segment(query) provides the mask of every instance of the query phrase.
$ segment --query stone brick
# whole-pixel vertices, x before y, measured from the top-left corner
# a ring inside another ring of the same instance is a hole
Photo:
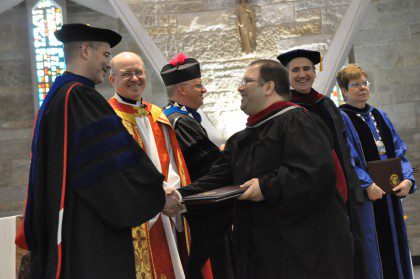
[[[293,2],[296,0],[252,0],[248,2],[250,2],[256,6],[260,6],[274,4],[286,2]]]
[[[296,22],[300,22],[317,21],[321,20],[321,9],[319,8],[317,9],[312,9],[300,10],[296,11],[295,16],[295,18]]]
[[[327,50],[329,45],[332,38],[332,34],[317,34],[319,35],[303,36],[296,37],[290,38],[278,38],[276,39],[277,51],[279,53],[284,52],[292,48],[298,47],[298,46],[303,48],[307,46],[309,41],[311,44],[309,45],[315,45],[317,49],[323,51],[323,52]]]
[[[101,28],[104,28],[114,30],[117,25],[117,23],[118,19],[111,18],[101,14],[97,14],[92,12],[87,16],[83,14],[68,14],[67,21],[68,19],[68,23],[80,23],[89,24],[93,26],[97,26]]]
[[[398,10],[394,12],[380,13],[379,16],[379,22],[378,22],[380,26],[387,26],[402,25],[419,24],[420,22],[420,9],[411,9],[409,10]]]
[[[393,26],[379,27],[374,29],[364,30],[359,31],[356,36],[355,45],[367,45],[371,44],[389,42],[403,40],[408,40],[410,36],[409,31],[409,26],[400,26]]]
[[[234,1],[218,0],[207,0],[208,9],[211,10],[221,10],[234,9],[236,5]]]
[[[410,26],[410,33],[411,37],[416,38],[418,39],[416,40],[418,40],[420,33],[420,24],[414,24]]]
[[[24,201],[22,200],[23,201],[4,202],[0,202],[0,217],[16,215],[19,215],[23,213],[24,209]]]
[[[206,3],[202,1],[183,1],[185,2],[171,3],[167,3],[157,4],[157,10],[160,14],[183,13],[196,12],[205,11],[207,8],[207,3]]]
[[[141,22],[144,27],[153,27],[157,26],[157,15],[156,4],[152,3],[142,3],[137,5],[133,4],[129,4],[133,12],[139,21]]]
[[[359,30],[366,30],[374,28],[378,25],[379,17],[379,13],[375,5],[371,3],[369,3],[363,19],[360,25]]]
[[[348,0],[326,0],[325,2],[326,6],[332,6],[343,5],[347,5],[352,1]]]
[[[9,95],[9,96],[1,94],[0,97],[0,114],[1,120],[6,122],[15,121],[18,119],[21,120],[19,121],[33,119],[34,114],[33,105],[33,95]]]
[[[11,162],[12,168],[11,183],[10,185],[14,188],[18,188],[23,186],[27,187],[26,186],[28,183],[29,175],[30,161],[28,156],[27,159],[13,159]],[[22,194],[20,198],[24,199],[24,195],[23,197]],[[19,200],[21,199],[16,199]]]
[[[5,50],[10,50],[13,46],[13,42],[14,41],[10,40],[10,34],[13,34],[12,29],[13,31],[13,24],[10,22],[6,23],[1,23],[0,26],[0,51]]]
[[[313,9],[322,7],[326,6],[327,2],[327,0],[316,0],[318,1],[312,0],[298,0],[300,1],[295,1],[294,4],[295,11],[302,10]]]
[[[177,30],[175,27],[166,27],[168,28],[160,27],[157,27],[153,28],[148,28],[147,30],[148,34],[154,38],[156,43],[156,41],[158,38],[159,37],[171,34],[175,34]]]
[[[379,108],[383,109],[388,115],[391,120],[392,120],[393,124],[397,130],[413,129],[416,128],[415,113],[415,104],[411,103],[400,103],[396,104],[381,106]]]
[[[325,33],[335,33],[344,15],[347,8],[347,5],[339,5],[341,6],[336,6],[325,8],[322,9],[322,19],[323,29]]]
[[[172,15],[159,15],[157,24],[160,26],[164,27],[171,26],[175,26],[177,25],[177,21],[176,16]]]
[[[312,20],[314,21],[310,21],[302,23],[297,22],[289,24],[285,24],[279,27],[278,30],[279,36],[282,38],[288,38],[294,36],[300,36],[309,35],[320,34],[322,31],[322,24],[321,20]]]
[[[216,11],[212,11],[192,13],[183,13],[177,16],[178,26],[177,32],[183,32],[181,33],[192,32],[199,32],[214,31],[229,30],[236,29],[236,21],[233,21],[229,16],[228,12],[220,10]]]
[[[256,19],[257,17],[256,26],[259,27],[269,25],[280,25],[284,23],[290,23],[294,21],[294,16],[293,3],[285,2],[284,3],[274,4],[261,6],[261,8],[256,10]]]
[[[22,201],[25,199],[27,190],[27,186],[16,186],[14,187],[0,187],[0,203],[5,202],[11,202]]]
[[[199,60],[200,61],[219,61],[224,59],[224,57],[234,57],[241,53],[241,48],[239,36],[237,30],[199,32],[195,32],[182,34],[176,34],[174,29],[174,34],[170,34],[165,36],[159,36],[155,37],[155,41],[166,57],[172,57],[174,53],[182,51]]]
[[[395,11],[413,9],[413,4],[412,6],[413,1],[411,0],[386,0],[388,1],[383,1],[379,2],[376,4],[377,8],[380,13],[386,13]]]

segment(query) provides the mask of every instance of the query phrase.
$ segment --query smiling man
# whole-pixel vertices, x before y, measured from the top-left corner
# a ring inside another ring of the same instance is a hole
[[[315,66],[321,62],[321,52],[302,49],[297,49],[282,54],[277,57],[280,62],[288,69],[292,95],[291,102],[299,104],[320,117],[327,126],[333,138],[333,147],[335,155],[335,164],[337,179],[337,188],[345,203],[350,220],[352,233],[354,238],[355,256],[355,278],[366,278],[366,268],[364,262],[363,241],[358,210],[358,205],[365,201],[366,199],[358,181],[356,172],[350,162],[350,153],[348,148],[344,122],[336,106],[330,98],[315,91],[312,87],[316,77]],[[310,145],[313,143],[308,141],[307,144]]]
[[[161,69],[161,76],[166,86],[169,102],[164,111],[173,126],[192,181],[196,180],[206,174],[214,162],[221,156],[221,151],[209,138],[205,129],[201,124],[201,116],[197,110],[203,105],[203,96],[207,91],[202,82],[200,65],[197,60],[180,53]],[[200,205],[188,206],[186,216],[188,220],[192,238],[187,276],[191,278],[199,278],[203,266],[207,259],[210,259],[213,278],[229,279],[233,277],[231,265],[228,236],[231,222],[231,215],[226,213],[232,212],[232,201],[228,201],[215,205]],[[221,216],[225,217],[221,223]]]
[[[57,39],[64,43],[65,57],[67,68],[64,74],[56,78],[37,116],[34,130],[31,156],[30,178],[23,227],[24,234],[19,233],[16,241],[18,245],[31,251],[30,278],[135,278],[134,254],[130,229],[137,226],[153,217],[164,207],[165,195],[160,187],[163,178],[143,151],[126,131],[119,118],[99,92],[95,90],[95,86],[103,81],[108,70],[111,48],[120,42],[121,36],[114,31],[93,27],[83,24],[65,24],[61,29],[55,32]]]
[[[188,172],[174,132],[170,123],[160,108],[143,100],[142,95],[147,84],[146,70],[142,58],[137,54],[130,52],[124,52],[115,56],[111,62],[111,73],[109,79],[115,90],[115,96],[108,101],[122,120],[125,127],[143,149],[156,167],[165,177],[163,184],[156,186],[161,189],[168,186],[178,188],[189,183]],[[182,216],[171,209],[165,207],[163,212],[171,217],[158,214],[149,220],[133,230],[133,240],[135,251],[136,268],[137,278],[179,278],[184,278],[183,264],[186,264],[187,256],[185,226]],[[174,197],[166,197],[176,202]]]
[[[275,60],[256,60],[248,65],[238,88],[241,98],[241,109],[249,116],[246,128],[229,138],[222,156],[213,165],[208,174],[186,187],[177,190],[182,196],[186,196],[230,185],[240,185],[247,188],[246,192],[235,202],[233,231],[236,278],[353,278],[352,241],[345,209],[336,197],[334,168],[331,150],[331,143],[327,134],[327,129],[319,118],[300,107],[290,102],[290,89],[287,69]],[[167,194],[176,195],[176,191],[167,191]]]

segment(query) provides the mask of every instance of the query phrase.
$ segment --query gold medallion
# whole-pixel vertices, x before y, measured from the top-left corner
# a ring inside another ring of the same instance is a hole
[[[392,174],[389,178],[390,184],[395,187],[395,186],[399,185],[400,181],[400,179],[398,175],[396,174]]]

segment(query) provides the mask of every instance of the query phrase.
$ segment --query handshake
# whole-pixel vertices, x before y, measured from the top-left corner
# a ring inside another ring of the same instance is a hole
[[[164,207],[162,211],[163,214],[169,217],[172,217],[180,213],[184,213],[186,210],[185,206],[181,203],[181,199],[182,199],[179,193],[177,193],[175,189],[170,187],[164,187],[164,190],[166,194],[166,201]]]

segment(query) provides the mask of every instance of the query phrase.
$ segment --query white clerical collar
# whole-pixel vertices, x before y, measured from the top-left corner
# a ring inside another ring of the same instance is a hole
[[[135,103],[137,104],[133,104],[123,101],[119,95],[118,95],[116,91],[114,94],[114,98],[120,103],[128,105],[139,108],[141,105],[142,107],[142,99],[139,100]]]

